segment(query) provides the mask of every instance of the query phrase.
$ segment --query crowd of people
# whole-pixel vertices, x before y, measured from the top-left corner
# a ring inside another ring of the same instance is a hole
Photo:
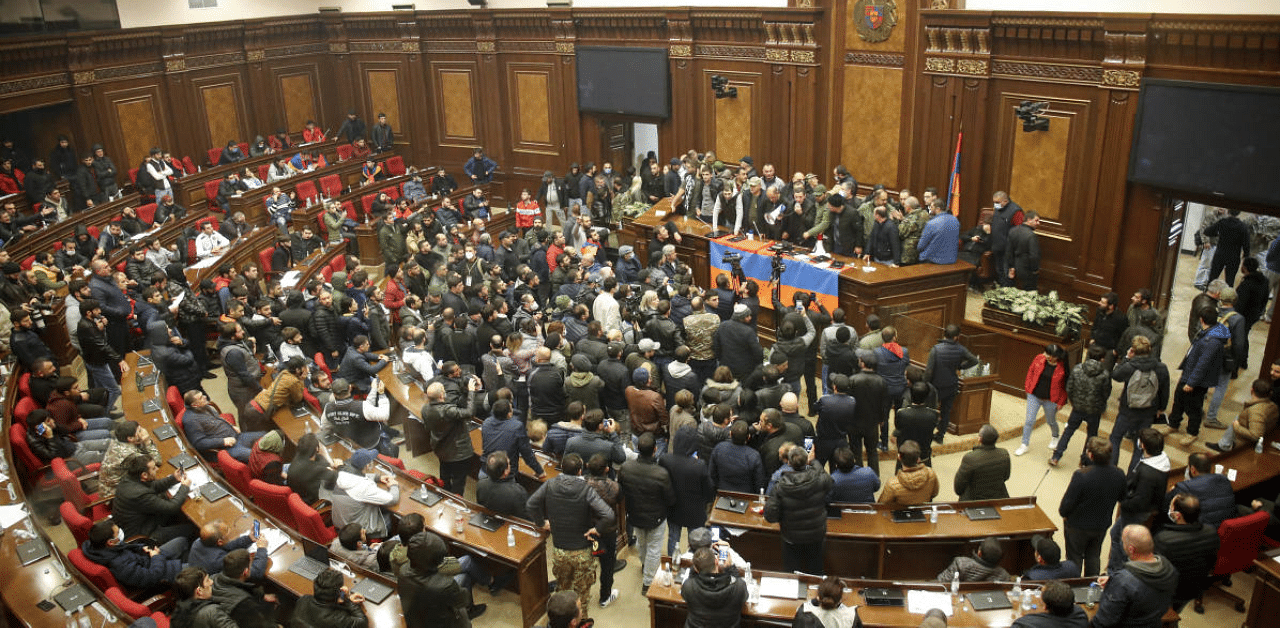
[[[547,524],[552,573],[560,590],[547,605],[552,626],[578,625],[592,601],[604,608],[618,600],[619,542],[635,546],[643,596],[684,539],[693,571],[681,587],[693,625],[733,625],[746,597],[740,557],[706,527],[717,490],[758,494],[766,520],[779,524],[784,569],[823,575],[828,504],[879,502],[905,508],[934,501],[944,480],[933,471],[933,446],[946,440],[963,370],[978,364],[953,323],[936,339],[905,339],[873,314],[859,330],[843,308],[829,310],[810,292],[783,299],[780,285],[718,279],[702,287],[676,252],[682,236],[674,222],[659,226],[643,260],[631,246],[613,247],[607,225],[659,199],[728,227],[810,246],[821,236],[830,251],[888,264],[947,263],[992,251],[999,281],[1034,289],[1039,269],[1036,218],[998,191],[992,220],[964,234],[932,187],[920,199],[878,187],[861,199],[847,170],[837,166],[830,188],[799,172],[789,183],[745,157],[730,169],[710,155],[690,154],[664,165],[653,155],[621,173],[589,163],[521,195],[514,227],[492,234],[483,187],[455,207],[449,196],[458,186],[443,170],[405,182],[406,205],[378,200],[380,270],[349,258],[345,270],[286,289],[264,272],[280,273],[324,245],[342,242],[345,216],[332,204],[322,214],[328,239],[281,216],[272,268],[222,266],[192,289],[184,276],[185,246],[128,242],[125,220],[95,241],[77,236],[24,272],[0,248],[0,301],[12,314],[11,350],[29,372],[39,408],[26,416],[30,447],[40,458],[100,462],[104,496],[112,498],[112,519],[96,524],[81,549],[131,587],[173,584],[180,600],[172,618],[178,626],[274,625],[277,600],[263,589],[264,539],[228,539],[225,521],[195,526],[180,513],[191,481],[181,472],[159,477],[159,454],[146,430],[115,412],[126,353],[142,347],[184,399],[184,436],[209,461],[222,452],[248,465],[253,477],[333,504],[333,555],[397,579],[408,625],[460,625],[486,611],[468,593],[476,583],[501,592],[514,574],[489,572],[474,556],[452,557],[419,516],[395,517],[399,484],[375,472],[377,455],[397,456],[404,435],[388,424],[391,403],[378,375],[396,359],[423,382],[427,403],[414,409],[430,435],[443,489],[463,496],[473,483],[478,503],[498,513]],[[1085,360],[1073,367],[1063,348],[1052,344],[1027,367],[1027,421],[1016,456],[1027,454],[1032,427],[1042,410],[1054,436],[1049,464],[1057,465],[1081,421],[1089,438],[1061,505],[1066,553],[1051,537],[1034,540],[1037,563],[1022,576],[1043,581],[1046,608],[1060,623],[1019,620],[1015,625],[1085,626],[1061,578],[1101,575],[1101,540],[1112,539],[1103,598],[1092,626],[1145,625],[1203,591],[1216,549],[1214,527],[1237,512],[1229,483],[1197,452],[1184,482],[1165,494],[1165,431],[1179,429],[1185,414],[1190,445],[1200,431],[1207,388],[1224,391],[1248,363],[1248,329],[1261,313],[1236,311],[1237,291],[1214,279],[1193,307],[1191,346],[1175,382],[1159,357],[1167,322],[1142,290],[1124,315],[1114,292],[1102,296]],[[988,424],[951,481],[961,501],[1006,498],[1012,459]],[[291,626],[364,626],[359,596],[341,590],[341,577],[326,570],[296,607]],[[1276,425],[1279,390],[1258,379],[1243,413],[1230,426],[1217,422],[1218,393],[1202,426],[1227,428],[1210,449],[1250,446]],[[43,305],[65,286],[70,335],[81,351],[92,388],[58,375],[56,360],[37,332]],[[939,581],[1007,580],[1000,541],[989,538],[938,575]],[[842,581],[830,576],[801,610],[829,628],[856,625],[857,612],[841,603]],[[302,437],[286,463],[286,439],[270,417],[312,399],[321,413],[321,434]],[[241,214],[195,236],[197,258],[216,257],[253,228]],[[1120,412],[1109,441],[1095,437],[1114,382],[1121,382]],[[498,165],[478,149],[462,170],[477,187],[490,181]],[[776,341],[766,352],[757,329],[764,297],[775,313]],[[321,440],[341,435],[361,448],[347,461],[331,460]],[[208,399],[216,368],[232,405],[229,422]],[[361,147],[366,126],[352,111],[337,135]],[[249,152],[289,151],[287,133],[256,139]],[[522,459],[543,484],[531,494],[514,480]],[[381,115],[369,150],[386,150],[393,138]],[[125,271],[117,272],[104,260],[119,247],[131,247]],[[548,480],[533,446],[557,459],[558,474]],[[1073,408],[1060,437],[1054,413],[1068,402]],[[1127,467],[1117,466],[1125,437],[1136,451]],[[927,356],[911,356],[905,346],[934,341]],[[480,452],[469,438],[471,421],[482,421]],[[429,191],[444,196],[438,208],[422,204]],[[892,475],[879,462],[896,445]],[[183,215],[167,196],[165,217]],[[325,137],[309,123],[307,142]],[[276,367],[264,388],[265,362]],[[234,141],[222,157],[236,161]]]

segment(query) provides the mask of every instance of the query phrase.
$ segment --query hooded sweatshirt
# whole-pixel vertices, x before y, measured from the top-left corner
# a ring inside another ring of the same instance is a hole
[[[1072,369],[1067,384],[1068,397],[1073,408],[1087,415],[1099,415],[1104,411],[1111,391],[1111,383],[1110,374],[1098,360],[1086,359]]]
[[[589,359],[582,355],[575,355],[573,359],[574,371],[565,381],[564,388],[566,403],[581,401],[587,410],[597,409],[601,408],[599,396],[600,391],[604,386],[604,381],[592,371]],[[580,365],[583,361],[587,362]]]
[[[747,588],[744,580],[735,576],[731,573],[695,573],[686,579],[681,588],[681,595],[688,605],[688,614],[684,628],[734,628],[740,624],[742,606],[747,599]]]
[[[1153,562],[1129,561],[1125,563],[1124,569],[1112,575],[1103,591],[1103,595],[1092,624],[1092,628],[1157,628],[1162,625],[1161,619],[1171,603],[1178,580],[1178,572],[1166,558],[1155,554]]]
[[[932,468],[919,463],[916,467],[902,469],[888,482],[879,499],[879,503],[892,504],[902,506],[910,506],[928,502],[939,494],[939,485],[937,477]]]

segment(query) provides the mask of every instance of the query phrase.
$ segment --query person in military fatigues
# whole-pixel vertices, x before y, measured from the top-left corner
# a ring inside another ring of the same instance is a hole
[[[899,221],[898,227],[902,246],[901,263],[905,265],[919,263],[918,245],[925,225],[928,221],[930,216],[927,210],[921,207],[918,198],[910,196],[903,202],[908,213]]]

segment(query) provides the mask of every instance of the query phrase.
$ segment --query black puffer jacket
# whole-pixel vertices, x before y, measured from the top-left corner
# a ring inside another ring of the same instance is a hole
[[[696,453],[698,442],[697,432],[695,426],[685,426],[674,437],[674,449],[672,453],[663,457],[659,464],[668,471],[672,487],[676,496],[676,504],[670,509],[669,518],[672,524],[688,527],[702,527],[706,523],[708,507],[715,496],[715,490],[710,478],[708,464],[704,459],[695,458],[691,455]]]
[[[618,472],[618,480],[624,497],[628,522],[635,527],[645,529],[653,529],[662,523],[676,503],[676,499],[669,472],[653,458],[643,457],[623,463]]]
[[[1130,561],[1125,564],[1124,569],[1112,574],[1103,592],[1102,599],[1091,624],[1092,628],[1156,628],[1162,625],[1161,619],[1170,606],[1178,579],[1177,571],[1166,558],[1156,555],[1157,561],[1152,563]]]
[[[148,324],[147,338],[152,350],[151,357],[163,375],[167,383],[176,387],[183,393],[200,387],[202,372],[196,366],[196,360],[190,349],[186,346],[181,347],[170,344],[167,324],[163,321],[157,320]],[[202,338],[194,341],[203,342]]]
[[[335,354],[340,359],[346,347],[344,330],[335,312],[330,308],[317,304],[310,319],[311,331],[310,335],[315,345],[317,350],[325,353],[326,361]],[[331,369],[337,367],[337,364],[329,364]]]
[[[865,370],[857,373],[851,378],[851,395],[856,399],[855,418],[853,425],[854,430],[868,430],[873,428],[879,423],[887,420],[890,403],[890,398],[887,385],[882,377],[874,372]]]
[[[469,628],[471,624],[466,612],[470,595],[450,576],[439,573],[438,568],[447,553],[443,540],[433,532],[425,531],[417,534],[409,540],[407,551],[409,565],[401,570],[398,580],[398,591],[407,628]]]
[[[589,542],[583,535],[592,527],[601,530],[611,529],[616,523],[616,516],[613,510],[587,482],[583,477],[562,474],[547,481],[531,496],[526,504],[531,521],[538,523],[548,519],[551,525],[552,541],[555,547],[567,551],[589,548]]]
[[[467,424],[472,415],[469,411],[445,401],[423,404],[420,415],[431,436],[434,451],[442,462],[454,462],[467,459],[475,455],[472,445]]]
[[[1167,482],[1167,473],[1149,464],[1140,462],[1137,467],[1128,473],[1126,479],[1126,493],[1120,504],[1121,511],[1129,516],[1130,520],[1137,520],[1161,507],[1164,490]]]
[[[730,573],[696,573],[687,578],[681,587],[681,596],[688,604],[688,615],[684,624],[684,628],[736,628],[740,623],[742,608],[748,596],[746,582]]]
[[[1156,553],[1168,559],[1179,575],[1178,583],[1173,599],[1183,601],[1193,599],[1200,595],[1209,585],[1211,572],[1215,565],[1220,545],[1220,538],[1215,528],[1200,522],[1192,524],[1167,524],[1154,538]]]
[[[361,606],[353,603],[321,602],[311,595],[305,595],[298,600],[289,623],[290,628],[367,628],[368,620]]]
[[[826,510],[827,496],[833,483],[832,478],[816,464],[797,471],[784,472],[765,502],[764,516],[767,521],[779,524],[784,541],[797,544],[817,542],[825,538],[827,526]]]

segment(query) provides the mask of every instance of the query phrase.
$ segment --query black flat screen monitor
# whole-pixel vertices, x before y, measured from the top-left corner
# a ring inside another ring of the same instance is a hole
[[[1129,170],[1129,181],[1166,189],[1255,204],[1280,205],[1280,186],[1275,185],[1275,174],[1280,171],[1280,127],[1280,89],[1212,83],[1144,79],[1140,93]]]
[[[670,116],[670,77],[667,48],[600,47],[578,46],[576,50],[577,84],[579,110],[584,112],[666,119]]]

